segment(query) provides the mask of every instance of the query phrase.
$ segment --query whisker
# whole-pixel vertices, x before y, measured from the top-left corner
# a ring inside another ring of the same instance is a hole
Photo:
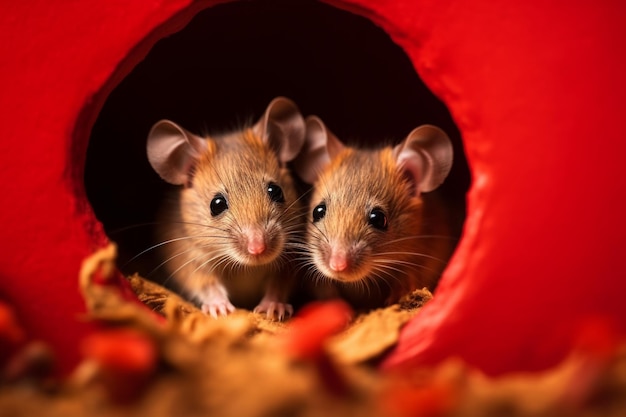
[[[191,273],[192,275],[196,273],[210,263],[223,256],[222,254],[218,254],[218,255],[211,257],[208,259],[200,263]],[[216,269],[217,268],[222,260],[223,259],[219,259],[212,267],[208,272],[209,273]],[[200,257],[197,257],[193,260],[196,260]]]
[[[115,235],[130,230],[142,227],[151,226],[162,224],[159,222],[146,222],[142,223],[138,223],[114,229],[107,232],[107,234],[111,235]]]
[[[289,210],[293,208],[293,207],[304,199],[312,190],[312,188],[304,192],[299,196],[291,203],[286,207],[283,213],[283,215],[289,212]],[[306,215],[307,214],[305,210],[301,210],[303,211],[302,215]]]
[[[382,289],[380,285],[381,282],[385,283],[389,288],[390,289],[392,289],[392,286],[387,279],[386,279],[382,276],[379,275],[379,273],[384,273],[389,274],[383,271],[374,270],[375,274],[375,276],[369,276],[366,278],[370,283],[374,283],[377,287],[378,291],[382,293]],[[390,273],[389,277],[394,278]]]
[[[309,265],[301,260],[300,260],[297,265],[297,266],[294,271],[294,274],[298,274],[304,271],[305,278],[306,277],[307,277],[313,268],[313,265]]]
[[[412,236],[407,236],[395,239],[390,240],[386,242],[381,242],[381,246],[393,244],[404,241],[408,240],[417,239],[439,239],[454,240],[458,240],[458,237],[443,235],[416,235]]]
[[[190,264],[197,261],[199,259],[206,255],[212,256],[211,259],[215,259],[222,255],[223,254],[215,254],[210,252],[206,252],[202,254],[202,255],[194,257],[191,258],[178,267],[177,269],[170,273],[170,274],[166,280],[165,279],[166,282],[175,277],[179,272]],[[182,254],[183,253],[180,253],[175,256],[178,256]],[[173,257],[168,260],[169,263]],[[194,274],[190,274],[191,277]],[[196,269],[194,272],[198,271]]]
[[[434,256],[418,252],[393,251],[389,251],[391,252],[380,252],[375,254],[376,257],[387,257],[396,255],[417,256],[424,258],[431,259],[437,261],[441,263],[445,263],[445,261],[441,259]]]
[[[178,268],[167,277],[163,282],[166,283],[170,281],[182,268],[186,267],[189,263],[193,262],[202,257],[206,255],[214,255],[213,259],[217,257],[223,255],[220,253],[216,254],[208,252],[205,253],[190,259]],[[190,248],[171,256],[164,261],[155,267],[149,274],[150,275],[154,274],[155,272],[169,262],[180,256],[184,255],[192,251],[196,248]],[[207,245],[198,246],[197,248],[204,248],[212,245],[207,244]]]
[[[228,232],[228,230],[216,226],[203,223],[183,221],[153,221],[151,222],[147,222],[134,224],[118,228],[112,230],[107,232],[109,235],[113,235],[121,233],[138,228],[142,227],[162,225],[169,225],[173,224],[184,225],[196,226],[214,229],[225,232]]]
[[[308,268],[305,272],[305,279],[311,280],[314,284],[318,285],[322,285],[331,284],[332,280],[319,271],[315,266],[314,262],[311,260],[303,265]]]
[[[286,246],[288,246],[291,248],[296,248],[301,249],[305,251],[310,247],[304,242],[291,241],[286,243]]]
[[[387,268],[386,265],[379,265],[373,269],[378,273],[386,275],[390,280],[398,282],[403,282],[401,275],[408,275],[408,271],[399,271],[395,269]]]
[[[314,237],[322,237],[326,243],[330,243],[329,239],[326,235],[320,228],[316,223],[312,222],[310,224],[316,229],[318,233],[319,234]]]
[[[391,270],[397,273],[405,275],[407,274],[407,272],[401,269],[384,262],[378,262],[375,266],[376,269],[380,271],[383,268],[387,270]]]
[[[135,260],[148,252],[156,249],[165,245],[179,241],[196,239],[205,238],[213,238],[234,239],[229,236],[207,235],[193,235],[191,236],[186,236],[175,238],[170,239],[163,241],[151,246],[144,250],[140,252],[127,261],[122,267],[122,268],[127,266]]]
[[[393,263],[398,264],[406,265],[413,268],[414,267],[431,272],[435,273],[437,271],[433,269],[418,263],[407,261],[395,260],[394,258]],[[389,267],[390,267],[387,262],[389,261],[382,259],[378,260],[373,260],[373,262],[377,263],[379,266],[382,265]],[[408,276],[408,271],[404,273]]]

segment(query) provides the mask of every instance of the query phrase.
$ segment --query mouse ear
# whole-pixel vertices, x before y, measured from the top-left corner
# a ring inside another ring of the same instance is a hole
[[[453,151],[451,141],[445,132],[437,127],[430,125],[422,125],[411,132],[404,141],[394,148],[394,155],[399,166],[414,180],[417,194],[434,190],[443,182],[449,173],[452,165]]]
[[[284,97],[278,97],[270,102],[262,118],[253,127],[254,132],[258,135],[275,150],[281,163],[285,163],[294,159],[301,149],[304,143],[305,129],[304,120],[298,108],[294,102]]]
[[[193,134],[187,131],[173,122],[166,120],[161,120],[153,125],[148,135],[147,146],[147,153],[149,162],[155,171],[166,181],[172,184],[179,185],[187,183],[190,178],[190,173],[195,162],[206,148],[206,141],[200,137]]]
[[[309,184],[313,184],[325,166],[329,164],[332,158],[333,158],[344,149],[344,146],[317,116],[309,116],[305,119],[306,127],[306,133],[305,142],[302,151],[294,161],[294,168],[296,172],[302,180]]]

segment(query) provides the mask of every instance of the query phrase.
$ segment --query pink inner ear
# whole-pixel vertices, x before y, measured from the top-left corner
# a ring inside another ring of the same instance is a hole
[[[411,150],[404,149],[398,156],[397,162],[398,166],[402,173],[413,185],[413,194],[417,197],[423,190],[421,185],[425,183],[426,176],[424,172],[423,159],[419,154]]]
[[[304,143],[305,137],[305,122],[296,104],[291,100],[285,97],[275,97],[268,105],[264,114],[253,127],[254,133],[258,135],[276,151],[279,158],[280,162],[284,164],[294,159],[300,151]]]
[[[316,116],[310,116],[305,119],[306,132],[304,145],[299,155],[294,161],[294,168],[300,178],[308,184],[313,184],[317,179],[320,173],[330,161],[329,150],[327,146],[328,136],[328,132],[323,122]]]
[[[434,190],[442,184],[450,172],[452,166],[453,156],[453,150],[452,145],[448,136],[444,131],[437,127],[432,125],[423,125],[414,129],[403,142],[394,148],[394,153],[399,161],[408,160],[408,169],[412,170],[418,188],[420,192],[429,192]]]
[[[195,176],[197,163],[194,159],[189,165],[186,170],[187,174],[186,179],[183,185],[184,185],[185,188],[191,188],[193,184],[193,180]]]
[[[341,141],[329,130],[325,127],[327,148],[331,159],[335,157],[345,149],[345,147]]]
[[[193,174],[193,168],[197,159],[206,148],[206,141],[202,138],[191,133],[174,123],[168,120],[163,120],[156,123],[151,130],[148,136],[147,151],[148,158],[154,170],[166,181],[175,185],[190,185]]]

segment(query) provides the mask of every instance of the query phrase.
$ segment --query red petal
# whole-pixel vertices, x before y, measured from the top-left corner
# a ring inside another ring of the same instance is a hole
[[[103,331],[89,335],[83,342],[81,348],[82,352],[85,357],[93,359],[100,363],[104,368],[119,371],[137,373],[151,372],[155,366],[157,358],[156,348],[153,342],[145,335],[139,332],[131,330],[124,329],[122,330],[111,330]]]
[[[290,321],[285,343],[287,351],[298,357],[305,358],[313,358],[318,356],[326,339],[344,329],[352,317],[352,310],[346,303],[340,300],[322,302],[313,302],[306,306]]]

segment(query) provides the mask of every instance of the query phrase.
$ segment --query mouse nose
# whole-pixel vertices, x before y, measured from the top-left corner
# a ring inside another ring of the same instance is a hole
[[[329,262],[329,267],[332,271],[337,272],[342,272],[348,269],[349,265],[348,255],[345,250],[333,250],[330,257]]]
[[[266,248],[265,238],[263,232],[259,230],[253,230],[249,232],[247,242],[247,250],[250,255],[257,256],[262,254],[265,252]]]

